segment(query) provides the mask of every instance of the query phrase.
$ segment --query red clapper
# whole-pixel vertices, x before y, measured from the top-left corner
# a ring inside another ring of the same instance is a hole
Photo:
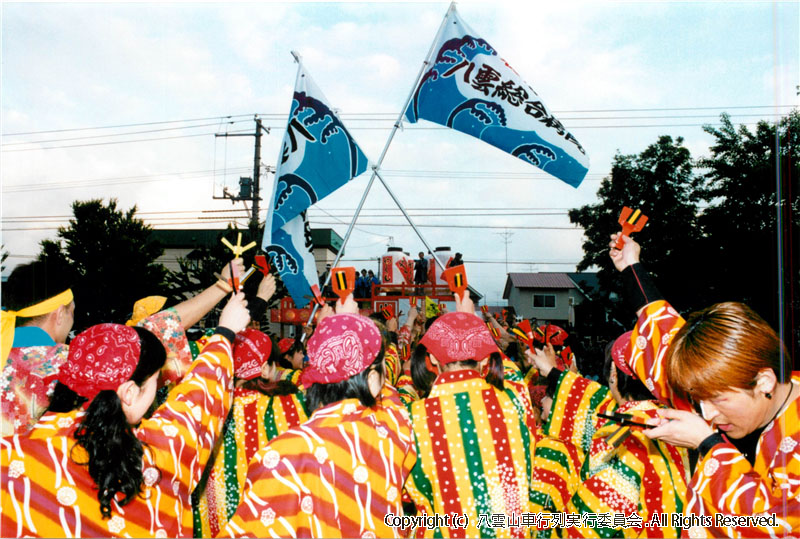
[[[390,304],[386,304],[382,309],[382,312],[387,321],[393,319],[391,318],[395,318],[394,306]]]
[[[528,346],[532,353],[534,351],[533,344],[534,342],[533,333],[531,329],[530,322],[527,320],[523,320],[515,327],[511,329],[512,333],[516,336],[519,341]]]
[[[447,268],[442,274],[452,292],[458,295],[462,301],[464,298],[464,292],[466,291],[468,284],[464,265]]]
[[[624,245],[624,242],[622,238],[623,235],[629,236],[635,232],[641,231],[647,222],[648,221],[648,217],[642,214],[640,209],[634,210],[624,206],[619,218],[619,224],[622,225],[622,232],[615,245],[615,248],[622,249]]]
[[[355,285],[355,267],[339,267],[331,269],[331,284],[333,292],[339,296],[341,302],[344,303],[347,297],[354,291]]]
[[[268,275],[270,270],[270,266],[266,259],[266,255],[255,255],[255,266],[264,276]]]

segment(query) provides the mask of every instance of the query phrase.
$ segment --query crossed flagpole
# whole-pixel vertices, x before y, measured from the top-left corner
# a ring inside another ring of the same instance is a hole
[[[335,114],[331,113],[337,125],[345,134],[353,151],[357,151],[360,159],[356,159],[346,180],[339,183],[335,189],[371,167],[372,173],[334,261],[337,266],[376,177],[380,180],[387,192],[429,252],[434,252],[381,174],[380,168],[404,115],[409,122],[425,119],[468,134],[542,169],[574,187],[578,186],[588,171],[589,161],[585,151],[575,138],[550,112],[532,88],[520,78],[512,68],[499,57],[497,51],[460,19],[452,1],[444,17],[401,111],[390,133],[377,162],[368,166],[366,156]],[[303,190],[309,183],[288,173],[280,203],[285,203],[293,187]],[[312,204],[333,191],[329,188],[318,195],[312,190],[309,199]],[[298,64],[298,79],[303,71],[300,55],[291,52]],[[345,176],[339,170],[330,174],[340,180]],[[433,257],[436,264],[444,271],[443,261]],[[317,301],[312,311],[312,320],[321,302]],[[321,287],[327,286],[331,278],[330,272]],[[458,84],[462,77],[466,85],[461,89]],[[471,122],[470,117],[479,119]]]
[[[341,246],[331,267],[337,267],[343,253],[351,235],[353,229],[376,177],[379,179],[389,195],[398,207],[414,231],[420,239],[428,252],[433,253],[433,250],[414,223],[404,207],[380,173],[380,167],[393,140],[395,134],[400,127],[406,110],[410,103],[419,82],[429,64],[434,51],[450,14],[455,7],[455,2],[451,2],[428,52],[406,100],[385,144],[377,162],[371,167],[372,173],[346,232]],[[316,301],[308,320],[313,321],[320,304]],[[443,263],[436,256],[432,257],[441,270],[445,270]],[[329,272],[322,286],[323,290],[331,280],[332,272]],[[296,52],[292,51],[293,56],[300,66],[301,58]],[[301,342],[305,340],[307,334],[303,333],[301,337]]]

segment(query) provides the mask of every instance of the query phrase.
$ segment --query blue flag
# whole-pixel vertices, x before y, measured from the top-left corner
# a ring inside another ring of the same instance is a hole
[[[305,210],[366,170],[369,161],[327,102],[324,96],[300,64],[290,113],[281,151],[271,206],[273,230],[278,229]]]
[[[330,106],[322,93],[300,63],[286,131],[279,157],[274,187],[267,215],[262,248],[271,258],[296,306],[305,307],[313,294],[319,294],[319,288],[308,225],[304,212],[311,206],[366,170],[368,160]]]
[[[575,187],[579,186],[588,171],[589,160],[583,147],[550,112],[534,90],[501,58],[493,47],[480,37],[460,19],[452,4],[439,39],[434,46],[429,69],[423,74],[404,115],[411,124],[424,119],[471,135],[538,167],[552,175]]]
[[[272,263],[297,307],[305,307],[313,295],[319,295],[320,291],[313,252],[310,228],[304,211],[281,228],[272,233],[272,242],[262,248],[271,259]]]

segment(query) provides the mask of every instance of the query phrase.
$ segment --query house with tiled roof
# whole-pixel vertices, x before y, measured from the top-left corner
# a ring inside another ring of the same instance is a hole
[[[517,315],[527,319],[534,318],[541,322],[548,322],[559,325],[575,325],[575,307],[590,297],[597,285],[596,273],[533,272],[535,273],[509,273],[502,297],[507,300],[509,306],[514,307]]]

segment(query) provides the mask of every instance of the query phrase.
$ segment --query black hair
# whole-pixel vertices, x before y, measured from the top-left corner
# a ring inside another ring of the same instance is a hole
[[[436,377],[436,375],[427,369],[426,358],[428,351],[424,345],[419,343],[412,354],[411,371],[412,379],[420,397],[423,398],[427,396]],[[504,390],[504,369],[502,361],[502,355],[498,352],[493,352],[489,357],[489,370],[485,378],[487,382],[500,390]],[[452,362],[461,368],[479,370],[479,362],[476,360],[463,360],[463,361]]]
[[[500,352],[493,352],[489,357],[489,370],[486,376],[486,381],[495,387],[500,390],[504,390],[504,369]]]
[[[7,282],[3,286],[3,303],[9,310],[19,310],[38,303],[63,292],[72,287],[64,272],[41,261],[35,261],[30,263],[17,266],[10,275]],[[16,321],[17,327],[31,323],[45,315],[34,317],[18,317]]]
[[[425,398],[429,393],[436,376],[436,374],[428,370],[426,360],[428,353],[427,349],[424,344],[419,343],[414,349],[411,355],[411,359],[410,370],[413,383],[420,397]]]
[[[368,383],[368,377],[371,371],[375,371],[384,377],[384,351],[382,347],[372,364],[363,371],[345,380],[334,383],[315,383],[308,388],[306,394],[309,415],[318,408],[349,398],[357,398],[363,406],[370,407],[374,406],[377,400],[370,390]]]
[[[286,353],[280,353],[277,344],[274,343],[273,349],[278,349],[279,357],[277,361],[277,365],[285,369],[294,370],[295,368],[285,356],[292,357],[296,352],[301,352],[305,353],[305,346],[298,336]]]
[[[298,391],[297,385],[288,380],[265,380],[260,375],[244,382],[241,387],[246,389],[255,390],[265,395],[272,396],[277,396],[293,394]],[[270,336],[272,343],[270,355],[267,360],[267,364],[272,365],[276,364],[282,366],[281,361],[286,362],[279,350],[275,338]],[[301,348],[303,343],[300,343]]]
[[[617,381],[617,390],[622,397],[631,401],[638,401],[651,400],[655,398],[643,383],[636,376],[629,376],[616,367]],[[611,351],[615,341],[610,341],[606,347],[605,352],[605,360],[603,370],[603,374],[606,386],[610,387],[610,381],[611,367],[614,363]]]
[[[523,350],[520,346],[518,341],[514,339],[507,345],[504,351],[505,355],[507,356],[519,366],[520,366],[521,370],[524,368],[524,355]]]
[[[82,446],[87,452],[87,462],[79,462],[70,456],[77,464],[86,466],[97,487],[101,513],[105,519],[111,517],[111,503],[119,492],[125,496],[118,504],[125,505],[141,492],[143,480],[142,465],[144,446],[135,435],[125,416],[120,399],[115,390],[103,390],[98,393],[89,405],[85,415],[75,431],[76,446]],[[163,367],[166,360],[166,351],[157,337],[144,328],[134,327],[139,337],[141,349],[137,365],[129,380],[140,386]],[[63,384],[59,383],[48,410],[55,412],[66,412],[87,401]],[[64,409],[71,404],[72,408]]]
[[[426,333],[430,326],[442,315],[437,315],[433,317],[431,317],[426,319],[426,320],[424,325]]]
[[[289,380],[281,380],[277,381],[271,380],[266,380],[259,376],[246,381],[239,387],[257,391],[265,395],[272,396],[290,395],[296,393],[298,390],[297,386]]]
[[[377,311],[369,314],[368,316],[375,324],[380,331],[384,348],[388,347],[391,344],[397,344],[398,340],[396,332],[390,331],[387,329],[386,324],[388,321],[382,311]]]

